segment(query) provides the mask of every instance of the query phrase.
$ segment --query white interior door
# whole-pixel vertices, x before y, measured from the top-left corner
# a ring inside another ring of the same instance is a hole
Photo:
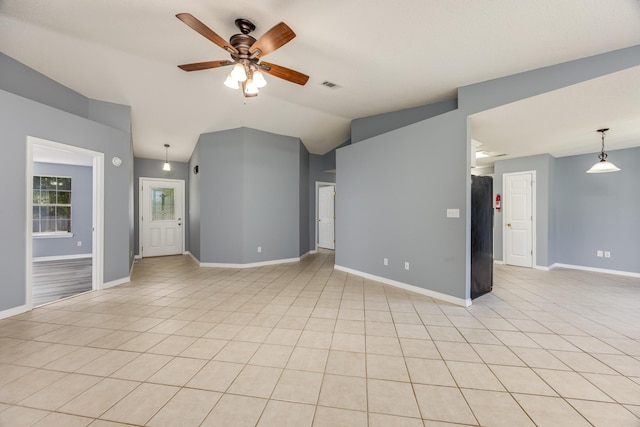
[[[161,181],[163,180],[142,179],[140,192],[142,201],[142,207],[140,220],[142,233],[141,246],[141,253],[142,257],[182,254],[184,237],[183,232],[184,186],[184,181],[172,180]]]
[[[533,177],[531,172],[524,172],[526,173],[506,174],[504,182],[505,196],[504,204],[505,262],[506,264],[525,267],[533,267],[533,237],[532,232],[533,228],[532,189]]]
[[[335,249],[335,241],[334,228],[335,218],[334,205],[335,195],[334,186],[324,186],[318,188],[318,246],[327,249]]]

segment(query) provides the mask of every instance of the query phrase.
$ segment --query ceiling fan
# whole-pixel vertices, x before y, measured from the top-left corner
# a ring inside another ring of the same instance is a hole
[[[262,57],[276,50],[293,39],[296,35],[285,23],[281,22],[272,28],[256,40],[250,33],[255,30],[255,25],[247,19],[236,19],[235,24],[242,33],[233,35],[228,42],[192,15],[188,13],[180,13],[175,16],[200,34],[232,55],[230,60],[217,60],[179,65],[178,67],[185,71],[196,71],[233,65],[233,69],[225,81],[226,86],[236,89],[242,87],[244,96],[248,97],[257,96],[260,88],[267,84],[261,72],[304,86],[310,77],[294,70],[268,62],[261,61]]]

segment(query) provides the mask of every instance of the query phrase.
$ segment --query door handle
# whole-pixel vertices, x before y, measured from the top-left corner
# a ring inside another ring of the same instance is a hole
[[[507,225],[506,223],[507,227],[511,227],[512,226],[511,223],[507,223]]]

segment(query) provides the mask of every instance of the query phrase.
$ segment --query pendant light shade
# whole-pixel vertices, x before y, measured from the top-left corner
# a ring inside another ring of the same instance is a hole
[[[247,79],[247,74],[244,65],[240,63],[236,63],[230,74],[232,78],[239,82],[246,81]]]
[[[168,148],[171,146],[168,144],[164,144],[165,150],[165,162],[162,169],[164,171],[171,171],[171,166],[169,162],[168,161]]]
[[[267,83],[264,77],[262,72],[259,70],[255,70],[252,75],[252,80],[254,84],[257,88],[261,88],[265,86],[266,86]]]
[[[602,144],[601,151],[598,157],[600,160],[588,170],[587,169],[586,173],[603,173],[620,171],[621,169],[617,167],[612,163],[606,160],[607,159],[607,155],[604,150],[604,140],[605,134],[610,128],[604,128],[596,131],[601,133],[601,138]]]
[[[258,88],[253,81],[251,78],[246,81],[245,89],[245,93],[248,95],[256,95],[260,92]]]
[[[237,80],[233,78],[234,77],[230,74],[229,74],[226,79],[224,83],[224,85],[232,89],[239,89],[239,85]]]

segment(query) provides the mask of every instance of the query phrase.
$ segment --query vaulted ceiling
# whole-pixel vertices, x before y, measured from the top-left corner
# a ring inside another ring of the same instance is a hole
[[[399,1],[361,0],[237,0],[228,2],[196,0],[0,0],[0,51],[88,97],[131,106],[135,156],[163,159],[165,142],[171,144],[171,158],[188,161],[199,134],[243,126],[300,138],[311,153],[323,154],[348,139],[351,119],[432,103],[456,96],[457,87],[635,45],[640,44],[640,0],[403,0]],[[640,68],[621,72],[472,116],[473,137],[488,151],[507,153],[510,157],[547,152],[560,156],[600,150],[596,128],[610,127],[607,149],[640,146]],[[256,25],[256,38],[282,20],[296,32],[297,38],[264,59],[308,74],[311,80],[303,87],[266,75],[268,83],[258,97],[249,99],[223,85],[228,67],[187,73],[177,68],[178,64],[229,58],[228,54],[174,17],[181,12],[191,13],[225,39],[238,32],[233,20],[246,17]],[[339,85],[331,89],[321,84],[326,81]]]

